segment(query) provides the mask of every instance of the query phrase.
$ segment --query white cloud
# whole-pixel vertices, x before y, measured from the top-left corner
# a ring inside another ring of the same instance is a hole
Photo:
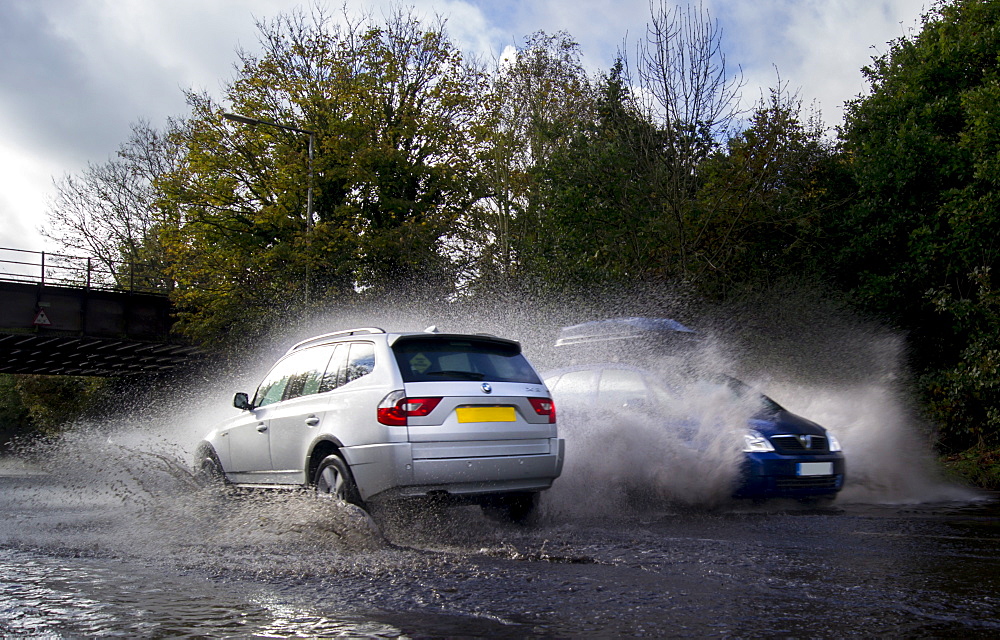
[[[792,92],[798,91],[806,105],[816,101],[829,125],[841,122],[843,103],[867,89],[860,70],[875,54],[887,51],[886,43],[906,33],[911,36],[930,0],[715,0],[704,0],[704,6],[723,28],[723,44],[731,70],[741,68],[746,82],[744,97],[749,106],[777,82],[778,74]],[[496,42],[497,51],[512,43],[520,44],[525,36],[540,29],[552,33],[563,29],[581,44],[585,65],[592,71],[608,70],[620,52],[634,61],[636,44],[645,37],[650,15],[650,0],[543,0],[501,3],[484,0],[476,3],[495,26],[494,31],[506,31],[506,39]],[[668,11],[675,4],[666,2]]]
[[[495,56],[494,44],[504,35],[495,25],[491,25],[482,11],[471,3],[460,0],[436,1],[430,0],[414,5],[418,12],[430,17],[438,15],[446,19],[446,29],[456,47],[464,53],[486,56]]]
[[[707,5],[723,24],[730,62],[741,64],[747,82],[745,97],[750,103],[776,84],[778,76],[808,104],[816,100],[828,125],[842,120],[844,102],[864,93],[867,89],[861,70],[873,56],[888,50],[887,43],[918,25],[926,4],[924,0],[758,0],[752,3],[714,0]]]
[[[3,177],[4,188],[0,190],[0,247],[5,247],[32,250],[44,250],[46,242],[37,229],[44,223],[45,195],[51,182],[51,171],[56,167],[40,162],[39,158],[27,154],[19,153],[16,149],[0,146],[0,173]]]
[[[518,51],[514,45],[507,45],[500,54],[499,61],[501,70],[508,69],[516,63],[518,55]]]
[[[40,249],[45,242],[35,230],[45,222],[48,201],[53,197],[52,179],[82,170],[88,162],[100,163],[109,157],[128,136],[131,123],[144,119],[158,126],[168,117],[185,113],[183,88],[204,88],[217,94],[220,82],[230,75],[237,45],[244,39],[256,44],[256,33],[249,7],[266,15],[278,11],[281,3],[269,0],[257,2],[175,0],[169,3],[144,0],[16,0],[0,3],[0,89],[0,163],[4,187],[0,200],[0,244]]]

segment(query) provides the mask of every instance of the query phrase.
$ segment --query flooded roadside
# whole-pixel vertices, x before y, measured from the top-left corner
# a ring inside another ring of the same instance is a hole
[[[327,592],[314,600],[275,585],[230,580],[218,581],[197,573],[175,573],[115,560],[51,556],[35,552],[0,548],[0,636],[42,638],[105,637],[142,638],[147,637],[278,638],[309,637],[359,637],[382,638],[457,636],[488,637],[515,637],[503,624],[489,619],[433,613],[399,613],[359,610]]]
[[[8,471],[0,474],[0,585],[0,633],[16,637],[290,637],[481,638],[644,637],[898,636],[985,637],[1000,631],[1000,506],[991,495],[973,501],[906,505],[845,504],[819,510],[792,503],[734,503],[708,510],[669,507],[619,508],[613,515],[577,516],[544,502],[542,519],[533,526],[498,525],[473,508],[382,512],[375,528],[352,507],[302,494],[266,492],[238,495],[186,490],[182,484],[143,500],[103,500],[48,474]]]

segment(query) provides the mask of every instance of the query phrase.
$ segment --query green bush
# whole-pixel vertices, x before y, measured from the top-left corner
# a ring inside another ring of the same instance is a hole
[[[1000,449],[994,449],[976,447],[943,458],[943,466],[949,473],[983,489],[992,490],[1000,490]]]

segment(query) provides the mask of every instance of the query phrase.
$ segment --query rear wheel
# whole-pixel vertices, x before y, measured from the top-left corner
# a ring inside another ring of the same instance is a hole
[[[484,514],[492,519],[505,522],[511,522],[521,524],[528,522],[534,514],[538,503],[538,493],[516,493],[496,496],[481,504],[481,508]]]
[[[324,496],[331,496],[346,502],[362,507],[364,505],[352,475],[349,467],[343,459],[334,454],[328,456],[321,461],[317,469],[313,482],[317,495]]]

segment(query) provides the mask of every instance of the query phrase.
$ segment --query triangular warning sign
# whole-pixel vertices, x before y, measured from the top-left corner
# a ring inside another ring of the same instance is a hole
[[[35,317],[33,324],[37,326],[50,326],[51,322],[46,315],[44,310],[40,310]]]

